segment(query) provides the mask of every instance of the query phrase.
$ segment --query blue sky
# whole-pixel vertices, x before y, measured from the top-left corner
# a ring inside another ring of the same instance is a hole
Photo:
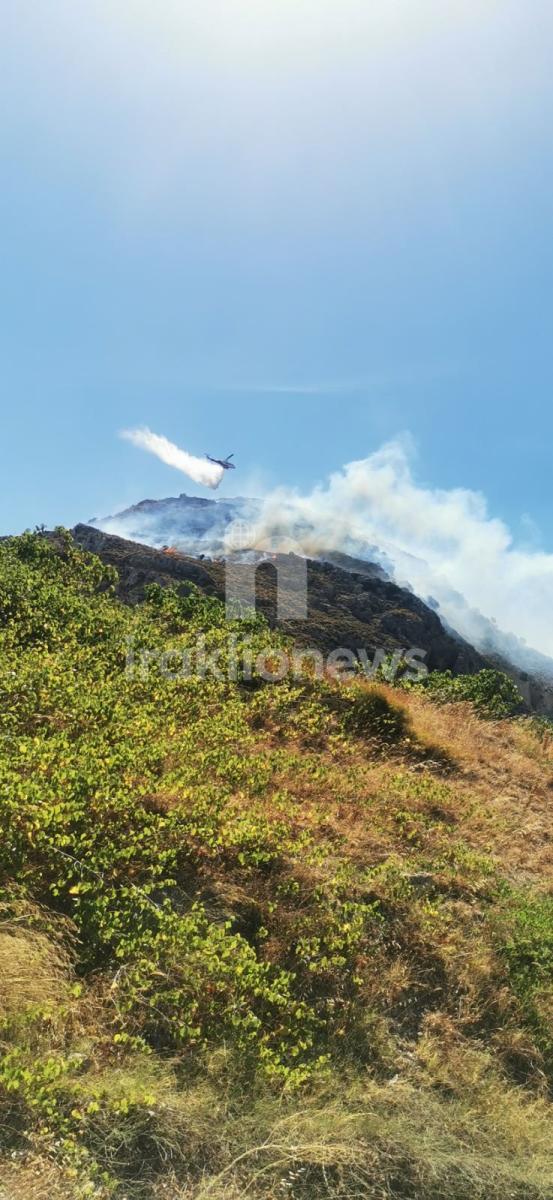
[[[2,404],[0,533],[39,523],[73,523],[149,497],[202,490],[116,436],[121,428],[146,424],[194,453],[235,453],[241,470],[223,481],[227,494],[280,483],[308,488],[338,467],[408,430],[417,443],[416,477],[432,487],[477,489],[519,537],[553,550],[553,518],[549,501],[553,428],[551,340],[553,265],[552,211],[553,7],[549,0],[286,0],[118,1],[21,0],[3,6],[0,18],[0,150],[5,167],[0,203],[2,250],[0,341]]]

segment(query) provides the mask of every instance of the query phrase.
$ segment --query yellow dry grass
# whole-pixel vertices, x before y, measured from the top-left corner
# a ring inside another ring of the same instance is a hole
[[[69,963],[65,953],[43,933],[23,928],[12,922],[5,922],[0,927],[0,1018],[19,1012],[29,1006],[59,1003],[67,992]]]
[[[0,1200],[81,1200],[87,1193],[76,1183],[74,1179],[53,1162],[45,1157],[31,1156],[19,1160],[3,1161],[0,1165]],[[104,1194],[100,1189],[87,1192],[90,1198],[103,1199]]]
[[[551,826],[551,805],[553,798],[553,741],[539,740],[526,720],[481,721],[466,704],[437,706],[419,696],[411,695],[407,697],[407,706],[416,736],[446,745],[456,764],[450,782],[453,799],[465,813],[462,824],[463,834],[470,844],[497,857],[506,873],[522,881],[524,877],[543,887],[553,886],[553,846]]]
[[[297,806],[297,824],[346,847],[349,856],[370,866],[406,849],[412,857],[417,851],[417,817],[424,821],[420,831],[424,846],[435,850],[441,827],[454,840],[496,861],[505,876],[518,884],[531,883],[543,890],[553,888],[553,832],[551,828],[551,806],[553,799],[553,739],[540,739],[527,720],[484,721],[478,718],[467,703],[438,706],[418,693],[403,693],[379,684],[391,703],[404,706],[411,728],[410,740],[376,754],[359,740],[355,746],[319,747],[314,755],[321,769],[313,771],[309,755],[299,756],[291,772],[288,766],[274,775],[274,787],[285,788]],[[413,819],[407,831],[398,827],[396,816],[403,808]]]

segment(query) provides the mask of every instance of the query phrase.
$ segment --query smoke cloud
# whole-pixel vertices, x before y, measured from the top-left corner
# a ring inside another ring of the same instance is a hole
[[[434,489],[418,483],[412,471],[412,444],[405,438],[392,441],[362,460],[350,462],[308,493],[280,487],[259,500],[225,500],[191,515],[182,498],[153,502],[147,512],[142,506],[98,522],[99,528],[154,545],[171,543],[192,554],[203,553],[217,557],[241,547],[260,551],[291,550],[317,559],[337,553],[380,564],[398,585],[410,588],[439,612],[444,622],[484,652],[497,652],[524,670],[553,676],[553,555],[517,541],[504,522],[490,515],[484,495],[464,488]],[[223,470],[190,455],[148,430],[133,430],[122,435],[205,485],[217,487]]]
[[[223,468],[205,459],[199,458],[180,448],[162,435],[156,434],[146,427],[139,429],[122,431],[120,436],[136,446],[153,454],[166,464],[182,472],[195,482],[216,490],[225,474]]]
[[[417,594],[434,604],[448,623],[474,644],[504,651],[530,665],[523,643],[553,657],[553,554],[518,546],[504,522],[489,515],[484,495],[465,489],[439,490],[419,485],[412,475],[410,442],[399,440],[389,443],[365,459],[348,464],[308,494],[281,488],[264,499],[256,535],[260,547],[265,539],[293,537],[301,551],[313,557],[336,550],[365,559],[379,559],[399,584],[410,585]],[[500,631],[516,635],[510,642]]]

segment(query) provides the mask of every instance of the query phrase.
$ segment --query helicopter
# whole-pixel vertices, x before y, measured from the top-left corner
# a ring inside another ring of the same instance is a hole
[[[234,456],[234,454],[228,455],[226,459],[217,459],[212,457],[208,454],[206,454],[206,458],[212,463],[219,466],[225,470],[236,469],[235,464],[230,461]]]

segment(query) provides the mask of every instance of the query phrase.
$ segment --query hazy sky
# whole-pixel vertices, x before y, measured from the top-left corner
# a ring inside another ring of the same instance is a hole
[[[343,463],[371,453],[388,439],[409,430],[418,446],[417,479],[436,488],[467,487],[485,492],[491,513],[509,523],[516,536],[553,551],[550,481],[553,439],[552,366],[553,5],[550,0],[108,0],[6,0],[0,14],[1,288],[2,431],[0,449],[1,533],[39,522],[70,524],[149,496],[186,490],[186,480],[116,436],[119,429],[146,424],[194,453],[235,454],[240,468],[222,486],[233,494],[279,483],[307,488]]]

